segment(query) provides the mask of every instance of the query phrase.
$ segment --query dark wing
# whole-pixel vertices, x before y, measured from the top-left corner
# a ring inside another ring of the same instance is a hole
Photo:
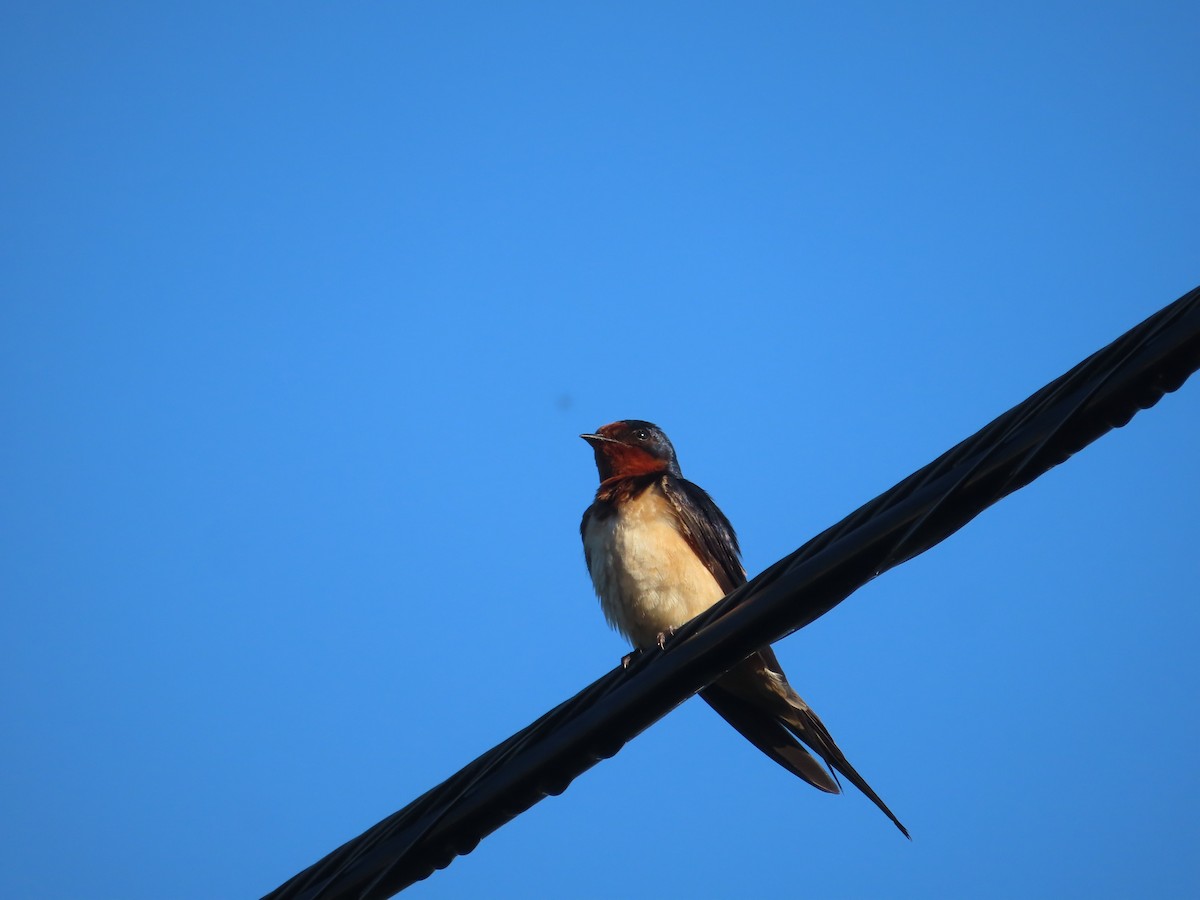
[[[771,647],[766,647],[746,659],[700,693],[701,697],[730,724],[765,754],[789,771],[820,790],[836,793],[839,786],[799,742],[814,750],[827,765],[848,779],[861,791],[908,837],[907,830],[849,761],[817,715],[789,685]]]
[[[685,479],[671,475],[664,475],[661,480],[662,491],[676,511],[685,540],[710,571],[726,595],[746,582],[746,574],[740,562],[740,551],[734,530],[726,517],[703,489]]]
[[[580,533],[583,543],[585,558],[585,563],[589,572],[591,571],[591,563],[590,554],[586,539],[586,534],[589,522],[595,508],[595,503],[587,508],[583,515],[580,526]]]
[[[757,652],[700,692],[700,696],[740,733],[772,760],[819,790],[834,793],[840,791],[837,782],[805,747],[811,748],[831,768],[846,777],[884,812],[907,838],[907,830],[850,763],[819,718],[791,688],[772,649],[768,646]],[[669,475],[662,477],[662,490],[676,511],[686,541],[707,566],[726,595],[746,581],[736,536],[728,520],[704,490],[680,477]]]
[[[705,701],[746,739],[775,762],[810,785],[829,793],[839,793],[838,783],[796,738],[784,720],[765,710],[761,704],[731,691],[723,683],[726,679],[720,679],[698,693]],[[757,667],[761,661],[756,654],[735,668],[734,672],[749,666]]]

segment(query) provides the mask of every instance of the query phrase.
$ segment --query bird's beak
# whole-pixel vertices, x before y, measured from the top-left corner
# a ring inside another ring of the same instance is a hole
[[[620,443],[620,442],[612,438],[603,435],[592,433],[594,434],[581,434],[580,437],[594,446],[599,443]]]

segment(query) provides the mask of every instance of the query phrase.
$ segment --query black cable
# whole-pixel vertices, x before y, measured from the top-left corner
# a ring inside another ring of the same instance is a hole
[[[810,624],[872,578],[934,546],[998,500],[1020,488],[1181,385],[1200,365],[1200,291],[1198,287],[1134,328],[955,447],[777,563],[679,630],[664,650],[654,648],[636,656],[628,669],[615,669],[416,800],[267,894],[272,899],[386,898],[472,850],[481,839],[546,796],[559,794],[582,772],[619,751],[625,743],[754,650]]]

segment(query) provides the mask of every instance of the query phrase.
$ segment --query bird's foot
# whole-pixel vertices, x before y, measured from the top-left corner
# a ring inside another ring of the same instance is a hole
[[[676,627],[672,626],[658,633],[655,640],[656,645],[661,649],[665,648],[665,643],[676,633]],[[628,668],[632,661],[647,648],[637,648],[621,658],[621,665],[623,669]]]

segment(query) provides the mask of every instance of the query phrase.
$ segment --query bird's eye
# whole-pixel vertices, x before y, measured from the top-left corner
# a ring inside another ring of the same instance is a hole
[[[649,436],[648,432],[644,429],[639,429],[634,432],[634,437],[639,441],[643,442],[647,440]]]

